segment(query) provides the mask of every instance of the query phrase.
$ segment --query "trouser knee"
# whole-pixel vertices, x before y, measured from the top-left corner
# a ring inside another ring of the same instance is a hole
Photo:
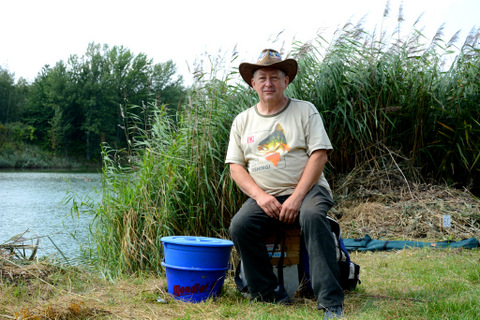
[[[236,239],[238,235],[241,235],[243,227],[242,224],[237,221],[239,219],[232,219],[229,228],[229,232],[232,239]]]
[[[324,210],[322,210],[319,208],[309,208],[307,209],[302,211],[299,217],[299,223],[302,229],[308,229],[311,227],[317,227],[315,228],[321,227],[322,229],[328,224],[327,215],[328,209]]]

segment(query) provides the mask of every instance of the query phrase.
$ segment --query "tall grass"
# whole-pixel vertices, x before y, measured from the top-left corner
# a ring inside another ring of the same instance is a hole
[[[228,85],[232,73],[227,73],[223,79],[217,79],[211,74],[202,74],[190,92],[188,101],[177,114],[177,118],[173,119],[167,115],[166,106],[149,105],[144,107],[144,114],[150,114],[142,119],[127,111],[125,117],[131,125],[125,128],[130,142],[130,152],[104,148],[104,168],[103,202],[97,210],[93,236],[97,251],[95,255],[106,270],[133,272],[140,269],[160,270],[160,263],[163,256],[160,237],[170,235],[196,235],[226,237],[226,229],[232,216],[244,199],[231,180],[224,162],[231,122],[241,108],[252,103],[254,98],[253,93]],[[128,164],[121,160],[127,158]]]
[[[450,66],[445,64],[455,46],[455,40],[442,41],[441,30],[429,43],[415,27],[406,37],[400,38],[397,31],[389,37],[365,31],[361,24],[348,24],[329,42],[320,37],[311,43],[297,43],[291,53],[300,62],[297,79],[288,88],[288,96],[313,102],[322,114],[329,135],[335,148],[328,171],[332,183],[338,174],[347,173],[359,165],[370,164],[373,169],[386,155],[422,169],[423,176],[454,181],[466,186],[470,183],[478,186],[480,149],[480,78],[479,30],[472,30]],[[236,53],[227,58],[208,57],[212,65],[210,71],[197,70],[197,79],[185,104],[180,107],[175,119],[167,115],[166,107],[153,103],[143,106],[143,118],[124,110],[125,130],[130,145],[124,152],[104,147],[104,169],[103,202],[95,213],[96,219],[92,231],[99,266],[115,274],[140,270],[160,270],[162,255],[161,236],[178,234],[226,237],[226,229],[231,218],[245,198],[231,180],[224,162],[230,126],[235,115],[257,102],[254,91],[240,81],[235,69],[224,66],[235,63]]]
[[[336,172],[348,172],[360,164],[370,161],[383,152],[386,146],[408,157],[413,165],[423,168],[424,175],[456,182],[461,185],[473,187],[473,181],[479,178],[480,143],[479,139],[480,99],[480,61],[479,30],[472,30],[452,64],[448,67],[448,62],[455,47],[456,35],[448,42],[442,41],[442,27],[429,44],[418,29],[413,28],[411,33],[403,40],[391,41],[395,36],[378,38],[373,34],[367,33],[360,24],[348,24],[338,32],[330,45],[320,38],[315,44],[298,44],[294,53],[300,60],[300,76],[289,87],[291,95],[301,99],[312,101],[322,113],[335,149],[332,160]]]

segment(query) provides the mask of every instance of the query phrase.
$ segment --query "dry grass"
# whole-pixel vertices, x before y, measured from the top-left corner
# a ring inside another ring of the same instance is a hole
[[[265,304],[250,304],[236,290],[232,273],[228,274],[222,294],[219,298],[196,304],[185,303],[171,298],[165,291],[166,283],[164,278],[153,275],[133,275],[112,281],[108,281],[94,274],[70,267],[64,271],[52,266],[53,271],[40,277],[34,277],[27,282],[18,281],[14,284],[0,281],[0,302],[0,319],[205,319],[314,319],[321,318],[322,313],[317,310],[315,301],[307,299],[298,299],[293,306],[280,306]],[[346,295],[345,310],[348,319],[439,319],[449,313],[451,319],[472,319],[472,308],[478,308],[478,284],[480,280],[480,274],[475,267],[480,260],[480,250],[453,249],[435,250],[423,248],[379,253],[365,252],[354,252],[351,257],[362,266],[362,283],[356,291]],[[457,310],[455,305],[460,305],[463,309]],[[464,263],[460,264],[456,263],[460,258]],[[161,302],[157,301],[159,297],[165,300]]]
[[[35,275],[29,271],[36,268],[37,263],[31,262],[30,266],[25,266],[23,270],[18,269],[18,274],[15,283],[0,282],[4,290],[0,294],[0,300],[4,302],[3,311],[0,307],[0,318],[15,319],[87,319],[92,318],[143,319],[148,318],[149,310],[138,309],[136,305],[143,304],[147,301],[154,303],[154,297],[161,293],[164,281],[161,277],[147,279],[136,277],[121,279],[114,282],[110,282],[84,270],[76,269],[61,270],[54,265],[50,265],[50,272]]]
[[[414,181],[407,180],[405,176],[414,177],[414,170],[407,175],[402,170],[410,170],[406,168],[401,169],[395,163],[390,166],[383,166],[381,170],[369,168],[364,170],[358,168],[348,175],[338,181],[338,185],[334,192],[336,196],[336,207],[330,212],[339,220],[344,238],[360,238],[367,234],[374,238],[381,238],[389,240],[429,240],[433,241],[450,240],[457,240],[480,236],[480,199],[472,195],[469,191],[456,189],[445,185],[435,185]],[[452,223],[447,229],[443,227],[443,215],[450,215]]]
[[[456,240],[480,236],[480,202],[474,198],[468,193],[443,187],[422,185],[414,185],[412,187],[413,199],[407,192],[400,193],[397,201],[375,199],[367,202],[352,202],[343,204],[337,212],[341,216],[340,221],[345,238],[350,237],[361,237],[367,234],[375,238],[398,239],[416,239],[441,240],[451,239]],[[443,228],[443,215],[451,215],[452,226],[448,228]]]
[[[243,319],[245,315],[256,316],[258,312],[281,318],[285,312],[284,307],[269,305],[249,306],[247,300],[237,293],[233,279],[233,275],[229,275],[225,282],[222,296],[216,299],[197,304],[186,303],[171,298],[166,291],[166,280],[161,277],[136,275],[113,281],[102,280],[95,275],[76,271],[72,280],[70,275],[63,274],[57,284],[52,277],[45,277],[40,281],[32,281],[27,284],[17,283],[13,286],[6,286],[0,283],[4,289],[0,294],[0,300],[4,302],[4,306],[0,308],[0,318],[11,319],[179,319],[221,319],[226,318]],[[298,307],[291,310],[294,318],[296,309],[301,308],[317,313],[316,304],[312,301],[298,302]],[[25,292],[19,293],[14,293],[19,288]],[[156,300],[163,297],[162,303]],[[80,288],[78,282],[84,282]]]

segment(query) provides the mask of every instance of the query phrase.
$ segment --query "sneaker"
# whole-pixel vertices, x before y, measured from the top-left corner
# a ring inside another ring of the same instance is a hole
[[[279,289],[281,290],[275,290],[273,293],[273,297],[274,295],[273,301],[271,301],[271,303],[283,305],[289,305],[293,303],[294,301],[288,294],[284,288]]]
[[[269,303],[284,305],[292,304],[294,301],[293,299],[289,297],[288,293],[286,291],[283,287],[277,287],[274,291],[265,297],[263,298],[261,297],[253,299],[252,301],[264,302]]]
[[[325,308],[325,311],[324,320],[327,319],[340,319],[344,317],[343,309],[342,306],[333,306],[331,307]]]

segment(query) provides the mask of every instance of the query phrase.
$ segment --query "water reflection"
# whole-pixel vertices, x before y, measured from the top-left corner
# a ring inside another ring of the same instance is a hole
[[[39,251],[37,256],[47,256],[54,255],[59,259],[63,259],[56,247],[60,249],[66,257],[73,260],[79,257],[79,244],[73,239],[72,234],[84,245],[88,235],[88,225],[92,217],[86,214],[81,214],[79,218],[68,217],[72,203],[71,201],[66,205],[62,204],[68,195],[74,196],[79,203],[83,199],[90,199],[95,202],[100,201],[100,194],[94,191],[101,188],[101,175],[97,173],[71,172],[10,172],[0,172],[0,243],[3,243],[12,237],[28,230],[32,231],[25,236],[35,234],[41,238]]]

